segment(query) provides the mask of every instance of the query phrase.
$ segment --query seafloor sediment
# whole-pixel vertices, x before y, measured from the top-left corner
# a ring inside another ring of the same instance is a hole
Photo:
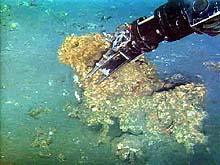
[[[75,71],[78,77],[75,78],[75,83],[79,84],[79,90],[77,94],[80,103],[78,107],[74,107],[69,116],[78,118],[90,126],[99,126],[101,134],[100,142],[104,141],[110,137],[114,139],[112,142],[114,146],[115,152],[122,160],[132,160],[136,158],[142,159],[144,152],[159,142],[170,142],[184,146],[188,152],[192,150],[195,145],[200,143],[204,143],[206,138],[201,131],[202,122],[206,115],[202,110],[204,98],[206,90],[203,84],[190,82],[179,85],[175,85],[166,83],[157,76],[155,68],[147,59],[142,58],[135,62],[126,64],[110,77],[100,84],[95,84],[101,75],[97,72],[92,78],[86,79],[84,78],[91,70],[95,62],[99,59],[101,55],[110,45],[100,34],[88,34],[90,35],[78,36],[72,35],[67,37],[58,52],[60,62],[71,66]],[[112,130],[118,130],[118,133],[111,133]]]

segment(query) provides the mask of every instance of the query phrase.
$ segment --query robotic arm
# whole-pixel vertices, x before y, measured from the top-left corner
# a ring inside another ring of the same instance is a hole
[[[110,76],[113,72],[117,70],[124,64],[133,61],[135,61],[142,55],[146,52],[149,52],[157,48],[159,43],[163,41],[167,41],[170,42],[178,40],[195,32],[196,33],[203,34],[204,33],[212,36],[220,34],[220,1],[216,0],[169,0],[167,3],[161,6],[154,11],[154,15],[150,17],[142,17],[134,21],[130,25],[126,24],[116,29],[116,31],[113,35],[109,34],[103,34],[112,43],[110,48],[101,58],[95,65],[93,69],[86,77],[87,78],[91,77],[98,71],[102,72],[103,76],[99,83],[103,81]]]

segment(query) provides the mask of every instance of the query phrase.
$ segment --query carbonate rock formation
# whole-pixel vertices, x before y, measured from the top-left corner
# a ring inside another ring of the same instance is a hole
[[[206,115],[203,109],[204,98],[206,90],[203,84],[190,82],[177,85],[165,82],[158,77],[154,66],[144,57],[135,62],[125,64],[122,68],[112,74],[110,77],[100,84],[95,83],[100,77],[100,73],[96,73],[92,78],[84,78],[91,70],[95,63],[101,56],[101,54],[111,45],[99,34],[90,34],[82,36],[71,35],[67,37],[58,51],[60,62],[71,66],[74,70],[76,74],[75,82],[79,87],[79,97],[80,103],[78,107],[74,107],[69,115],[78,118],[89,126],[96,126],[100,128],[100,143],[111,137],[115,140],[112,141],[116,155],[121,159],[133,161],[135,159],[141,159],[145,152],[150,153],[151,148],[159,143],[170,144],[165,146],[170,146],[171,143],[180,146],[176,148],[184,148],[188,151],[192,150],[194,145],[204,143],[206,139],[203,133],[201,132],[202,122]]]

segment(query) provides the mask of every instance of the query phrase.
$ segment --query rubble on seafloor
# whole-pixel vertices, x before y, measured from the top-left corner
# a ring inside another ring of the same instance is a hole
[[[116,72],[113,73],[110,77],[100,84],[95,84],[101,75],[97,73],[91,78],[85,79],[85,75],[89,73],[97,60],[101,57],[101,54],[111,45],[99,34],[89,34],[82,36],[71,35],[67,37],[58,51],[60,62],[71,66],[77,74],[77,78],[73,81],[79,85],[81,100],[78,107],[74,107],[69,116],[78,118],[90,126],[102,126],[101,133],[102,138],[100,142],[110,136],[112,127],[118,127],[121,133],[120,136],[114,136],[114,143],[116,150],[116,154],[123,160],[130,160],[142,156],[147,147],[153,146],[165,139],[169,142],[170,140],[185,147],[187,151],[192,150],[193,146],[197,144],[203,143],[207,140],[201,130],[202,122],[206,115],[203,109],[204,98],[206,91],[204,85],[199,83],[187,82],[183,84],[176,85],[166,83],[157,76],[155,68],[147,59],[141,57],[138,61],[126,64]],[[134,145],[135,141],[140,141],[140,145]]]
[[[31,108],[28,112],[27,114],[31,117],[35,119],[38,119],[40,115],[41,116],[42,114],[46,114],[51,112],[52,110],[50,108],[46,107],[38,107],[36,108]]]
[[[41,128],[36,128],[36,135],[35,135],[32,143],[31,144],[32,147],[35,147],[39,149],[38,154],[39,157],[45,158],[49,158],[52,154],[49,147],[52,142],[52,137],[56,131],[56,129],[54,128],[49,128],[48,130]]]
[[[220,72],[220,60],[219,62],[215,62],[207,61],[208,62],[204,62],[203,65],[207,67],[209,69],[215,72]]]

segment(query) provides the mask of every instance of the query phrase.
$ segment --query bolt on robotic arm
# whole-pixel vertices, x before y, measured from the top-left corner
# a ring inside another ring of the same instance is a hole
[[[149,52],[157,48],[158,44],[163,41],[167,41],[170,42],[178,40],[195,32],[201,34],[205,33],[212,36],[220,34],[220,1],[216,0],[169,0],[167,3],[161,6],[154,11],[154,15],[150,17],[142,17],[136,20],[130,24],[126,24],[117,28],[114,34],[109,34],[103,33],[104,37],[111,42],[111,46],[109,50],[103,54],[101,58],[95,65],[93,69],[86,77],[87,78],[92,77],[99,70],[103,75],[99,83],[103,81],[123,65],[128,62],[135,61],[146,52]]]

